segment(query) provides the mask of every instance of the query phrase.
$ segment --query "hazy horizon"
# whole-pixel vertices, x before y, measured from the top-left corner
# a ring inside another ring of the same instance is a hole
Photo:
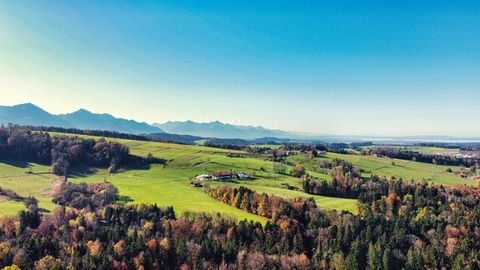
[[[311,139],[325,137],[357,137],[363,140],[385,140],[386,142],[389,140],[393,140],[397,138],[403,138],[402,141],[408,141],[408,138],[418,138],[413,141],[417,141],[420,138],[425,137],[425,142],[429,141],[434,142],[436,141],[436,137],[451,137],[453,141],[451,142],[463,142],[463,140],[469,141],[472,140],[477,141],[480,137],[480,136],[456,136],[452,135],[430,134],[397,135],[383,135],[361,134],[335,134],[315,133],[305,132],[294,130],[276,129],[265,126],[250,124],[242,124],[225,122],[217,120],[213,120],[211,121],[193,121],[195,123],[208,123],[219,122],[225,124],[240,126],[257,127],[264,128],[270,130],[284,131],[292,134],[293,138],[298,138]],[[10,105],[0,104],[0,106],[16,106],[30,104],[38,107],[54,115],[59,115],[73,113],[80,110],[84,110],[84,108],[80,108],[60,113],[53,113],[38,106],[38,105],[31,102]],[[181,122],[192,121],[191,119],[181,120],[168,120],[164,122],[149,122],[143,121],[133,118],[123,118],[127,120],[133,120],[137,122],[146,123],[152,126],[164,124],[168,122]],[[108,114],[117,118],[121,118],[108,112],[86,110],[95,114]],[[438,142],[445,142],[445,140],[439,139]]]
[[[480,116],[477,103],[480,98],[480,35],[479,4],[463,2],[452,3],[407,1],[396,3],[344,1],[327,1],[319,3],[276,1],[234,3],[229,1],[138,2],[128,1],[77,2],[10,1],[0,3],[0,105],[32,103],[54,114],[68,113],[83,108],[96,113],[108,113],[118,117],[149,123],[162,123],[168,121],[222,122],[321,135],[398,136],[440,135],[462,137],[480,137],[480,126],[474,123]]]

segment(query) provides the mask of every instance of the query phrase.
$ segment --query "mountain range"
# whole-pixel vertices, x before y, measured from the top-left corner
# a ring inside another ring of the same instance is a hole
[[[227,124],[218,121],[207,123],[199,123],[191,121],[178,122],[167,122],[163,124],[156,124],[150,125],[144,122],[140,122],[115,117],[109,114],[101,113],[103,114],[95,113],[82,109],[66,114],[52,114],[37,106],[30,103],[11,106],[0,106],[0,123],[5,125],[10,123],[20,125],[47,126],[69,128],[104,130],[135,134],[162,134],[161,137],[166,137],[166,133],[186,135],[206,138],[224,138],[253,139],[267,137],[271,137],[286,138],[293,135],[284,131],[267,129],[263,127],[244,126]],[[194,137],[183,136],[182,140],[186,139],[190,140]]]
[[[160,128],[168,133],[198,136],[209,138],[229,138],[250,139],[254,139],[266,137],[286,138],[295,136],[285,131],[267,129],[260,126],[249,126],[228,124],[217,121],[205,123],[201,123],[190,121],[170,121],[162,124],[153,124],[153,126]]]
[[[69,128],[103,130],[114,131],[123,133],[140,134],[156,133],[163,132],[160,128],[149,125],[150,124],[115,117],[109,114],[99,114],[90,112],[84,109],[81,109],[72,113],[55,115],[51,114],[39,107],[29,103],[12,106],[0,106],[0,124],[9,124],[9,123],[22,125],[47,126]]]
[[[183,143],[192,144],[199,140],[206,139],[224,139],[220,143],[225,143],[225,139],[241,139],[247,143],[262,141],[274,141],[281,142],[289,139],[299,142],[310,142],[314,143],[327,142],[336,142],[369,141],[384,144],[392,143],[435,142],[479,142],[480,138],[461,138],[445,136],[415,136],[393,137],[369,136],[309,135],[269,129],[259,126],[233,125],[217,121],[205,123],[201,123],[190,121],[171,121],[161,124],[153,124],[120,118],[104,113],[94,113],[84,109],[80,109],[74,112],[65,114],[52,114],[33,104],[28,103],[11,106],[0,106],[0,124],[11,124],[53,127],[114,131],[123,133],[148,135],[157,139],[172,141]]]

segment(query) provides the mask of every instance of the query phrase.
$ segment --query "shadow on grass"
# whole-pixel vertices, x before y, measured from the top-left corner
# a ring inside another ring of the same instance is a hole
[[[388,168],[389,167],[385,165],[385,166],[378,167],[367,171],[367,170],[364,172],[369,173],[374,173],[372,172],[377,171],[379,170]]]
[[[42,213],[50,213],[51,211],[47,209],[43,208],[38,208],[38,211]]]
[[[98,168],[92,167],[85,164],[78,164],[71,168],[69,171],[68,177],[71,178],[78,178],[87,177],[93,175],[98,172]]]
[[[123,166],[122,166],[120,170],[149,170],[151,168],[151,164],[131,164]]]
[[[69,170],[69,173],[68,177],[71,178],[79,178],[91,176],[97,173],[101,170],[107,170],[107,168],[95,167],[85,164],[78,164],[73,167]],[[130,170],[149,170],[151,166],[150,164],[129,164],[131,165],[127,165],[123,166],[114,173],[117,173]]]
[[[13,160],[5,159],[1,159],[0,162],[12,166],[20,168],[24,168],[25,169],[30,167],[30,165],[29,163],[25,161]]]
[[[134,201],[131,197],[124,195],[120,195],[118,201],[117,199],[117,204],[122,205],[124,205]]]
[[[235,179],[225,179],[221,180],[213,180],[219,183],[232,183],[237,184],[241,183],[241,182]]]

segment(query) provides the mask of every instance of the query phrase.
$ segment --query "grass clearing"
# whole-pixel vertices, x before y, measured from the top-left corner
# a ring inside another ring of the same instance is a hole
[[[155,203],[160,206],[173,206],[177,215],[187,211],[215,213],[219,212],[226,215],[231,216],[239,220],[245,219],[257,221],[264,223],[266,219],[227,205],[221,203],[212,198],[205,193],[202,188],[195,188],[190,186],[188,178],[184,177],[179,177],[183,170],[179,169],[176,174],[174,170],[166,170],[160,165],[154,165],[148,170],[130,170],[114,174],[109,174],[104,170],[98,170],[92,175],[72,177],[68,180],[76,183],[85,182],[99,182],[106,180],[113,183],[119,190],[122,203]]]
[[[12,190],[23,197],[34,196],[39,202],[39,207],[49,211],[53,210],[55,208],[55,204],[51,201],[51,197],[45,193],[52,187],[52,180],[58,177],[49,173],[49,167],[33,163],[12,162],[6,163],[0,160],[0,187]],[[8,205],[1,205],[5,207],[14,205],[12,202]],[[19,203],[21,204],[24,210],[23,203]],[[25,173],[30,171],[32,173]]]
[[[13,216],[17,215],[18,212],[25,209],[25,205],[21,202],[11,201],[0,201],[0,217],[3,216]]]
[[[327,153],[326,155],[316,158],[317,160],[326,159],[332,160],[336,158],[345,160],[352,163],[354,165],[363,169],[363,175],[367,177],[373,174],[381,176],[401,178],[405,180],[411,180],[420,181],[424,180],[440,184],[451,185],[465,184],[470,185],[476,183],[471,179],[465,179],[455,174],[446,172],[447,168],[450,168],[455,171],[460,169],[456,166],[450,166],[436,165],[425,163],[397,159],[383,158],[371,156],[355,155],[331,153]]]
[[[460,149],[458,148],[444,148],[438,147],[416,146],[397,146],[377,145],[373,145],[371,146],[363,146],[362,149],[377,148],[390,148],[403,149],[401,150],[416,152],[427,155],[434,155],[438,154],[445,155],[454,155],[459,154]]]

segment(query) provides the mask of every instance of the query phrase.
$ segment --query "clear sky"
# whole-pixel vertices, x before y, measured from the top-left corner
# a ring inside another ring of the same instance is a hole
[[[480,3],[475,1],[231,1],[27,1],[0,1],[0,105],[32,102],[53,113],[64,113],[83,108],[96,112],[107,112],[116,116],[153,123],[171,120],[220,121],[323,134],[364,135],[439,135],[474,136],[480,135]]]

